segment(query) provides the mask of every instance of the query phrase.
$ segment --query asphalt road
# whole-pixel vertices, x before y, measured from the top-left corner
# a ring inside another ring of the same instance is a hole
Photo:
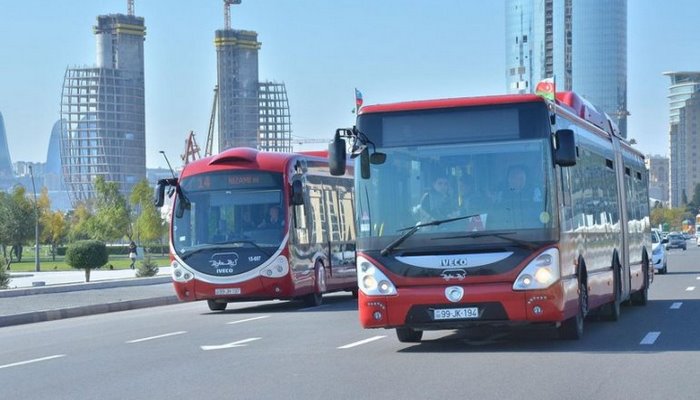
[[[700,399],[700,250],[689,242],[688,251],[674,250],[669,255],[669,274],[656,276],[647,307],[624,306],[619,322],[587,321],[582,341],[563,341],[553,338],[549,331],[527,331],[474,339],[454,331],[426,332],[422,344],[399,344],[393,331],[360,329],[357,319],[355,302],[349,294],[332,295],[320,307],[304,309],[300,303],[276,302],[231,304],[225,313],[210,313],[205,303],[191,303],[0,328],[0,394],[8,399],[330,399]]]

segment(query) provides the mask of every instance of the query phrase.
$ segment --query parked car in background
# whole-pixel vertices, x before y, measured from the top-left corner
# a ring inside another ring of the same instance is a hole
[[[687,248],[686,241],[682,235],[683,234],[677,233],[670,233],[668,236],[668,242],[666,245],[666,249],[678,248],[682,248],[684,250],[688,249]]]
[[[665,274],[667,271],[667,257],[665,247],[666,240],[661,238],[660,232],[656,230],[652,230],[651,234],[652,242],[652,264],[654,269],[660,274]]]

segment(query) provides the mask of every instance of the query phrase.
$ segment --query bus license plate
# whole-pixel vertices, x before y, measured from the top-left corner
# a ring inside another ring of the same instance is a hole
[[[215,295],[236,295],[241,294],[241,289],[239,288],[218,288],[216,289],[215,290]]]
[[[467,308],[438,309],[434,309],[434,320],[464,319],[471,318],[478,318],[479,316],[478,307],[469,307]]]

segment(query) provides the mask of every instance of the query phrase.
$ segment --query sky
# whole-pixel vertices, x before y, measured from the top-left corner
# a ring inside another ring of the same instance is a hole
[[[354,88],[361,90],[366,104],[411,100],[497,94],[505,93],[505,5],[503,0],[245,0],[231,10],[233,29],[255,30],[262,45],[259,55],[259,79],[286,83],[294,137],[330,139],[336,128],[353,126]],[[0,110],[4,118],[12,161],[45,162],[51,129],[60,116],[61,88],[66,67],[95,65],[95,38],[92,32],[98,14],[127,13],[127,0],[88,0],[32,1],[0,0]],[[178,164],[189,131],[196,131],[199,144],[205,144],[216,80],[216,55],[213,41],[214,31],[224,26],[222,0],[135,0],[135,14],[145,18],[146,142],[147,167],[166,167],[159,150],[165,151],[173,164]],[[630,112],[627,137],[637,140],[636,148],[647,154],[668,155],[668,80],[664,71],[700,71],[700,54],[697,43],[700,33],[700,4],[695,0],[628,0],[628,108]],[[323,143],[294,148],[298,149],[324,148]]]

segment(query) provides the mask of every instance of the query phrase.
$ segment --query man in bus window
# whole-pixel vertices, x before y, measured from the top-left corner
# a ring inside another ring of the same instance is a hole
[[[501,196],[501,207],[505,217],[513,227],[535,227],[534,225],[540,224],[539,220],[542,210],[542,194],[539,188],[531,186],[526,167],[522,165],[513,165],[508,168],[506,187]]]
[[[259,226],[259,228],[265,228],[284,227],[284,222],[280,215],[280,210],[279,206],[271,206],[268,210],[268,215]]]
[[[434,180],[432,187],[422,197],[419,206],[415,209],[423,222],[448,218],[455,215],[458,210],[458,204],[454,197],[447,178],[440,176]]]

